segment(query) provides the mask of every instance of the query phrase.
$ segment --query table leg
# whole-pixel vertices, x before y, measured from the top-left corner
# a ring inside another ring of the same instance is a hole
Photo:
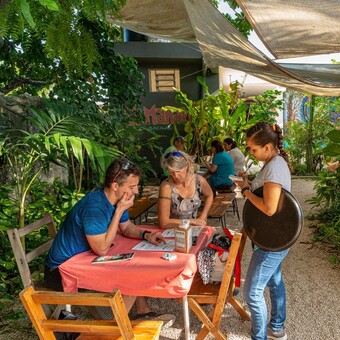
[[[190,340],[190,328],[189,311],[187,295],[186,295],[182,298],[183,304],[183,310],[184,322],[185,340]]]

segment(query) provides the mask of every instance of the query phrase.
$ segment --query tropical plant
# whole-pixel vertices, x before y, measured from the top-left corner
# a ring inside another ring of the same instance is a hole
[[[316,228],[315,240],[325,240],[336,246],[336,255],[331,258],[333,262],[340,262],[340,217],[339,213],[340,209],[340,169],[339,165],[340,157],[340,129],[335,129],[326,134],[329,141],[326,147],[322,148],[325,155],[332,157],[332,162],[328,164],[328,170],[324,170],[319,173],[315,186],[316,196],[308,200],[312,204],[320,208],[319,212],[310,217],[319,220],[319,222]]]
[[[340,98],[322,97],[315,97],[315,105],[312,125],[310,125],[308,121],[309,117],[308,111],[304,117],[305,121],[301,119],[288,122],[285,127],[285,140],[287,144],[285,147],[289,154],[293,172],[297,174],[304,174],[308,173],[306,164],[307,154],[307,147],[310,142],[312,148],[311,152],[312,166],[312,171],[315,175],[323,166],[323,162],[329,160],[329,155],[324,153],[324,148],[327,144],[328,139],[326,136],[334,127],[334,123],[338,116],[337,112],[340,112]]]
[[[84,155],[87,155],[91,163],[92,168],[98,173],[103,175],[106,168],[110,161],[115,157],[121,153],[117,150],[104,146],[86,137],[89,131],[96,131],[96,126],[89,120],[85,121],[83,116],[77,115],[77,108],[65,103],[51,103],[45,102],[46,109],[31,108],[32,116],[25,117],[36,132],[31,132],[12,128],[8,126],[0,129],[0,154],[11,168],[14,181],[16,185],[16,195],[18,199],[18,224],[21,229],[25,224],[25,208],[27,196],[32,186],[38,178],[39,174],[48,170],[51,163],[60,165],[64,162],[72,167],[74,158],[78,161],[81,167],[84,167]],[[76,183],[79,192],[81,188],[81,181]]]
[[[166,106],[161,109],[173,112],[184,112],[190,116],[190,120],[185,123],[184,130],[186,134],[187,149],[190,154],[198,155],[200,162],[209,148],[212,140],[216,138],[222,140],[227,137],[231,137],[235,139],[241,147],[245,140],[245,131],[251,126],[257,122],[262,121],[274,122],[275,118],[278,114],[277,110],[282,106],[282,101],[276,98],[281,93],[278,91],[266,91],[262,96],[256,96],[249,107],[245,100],[240,98],[240,88],[237,82],[231,85],[231,90],[229,93],[221,87],[216,95],[210,94],[204,78],[198,77],[198,81],[204,89],[204,98],[196,102],[190,99],[180,90],[176,88],[176,101],[183,105],[179,107]]]

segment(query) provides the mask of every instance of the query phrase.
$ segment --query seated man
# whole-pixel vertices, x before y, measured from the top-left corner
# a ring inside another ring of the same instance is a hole
[[[112,245],[118,230],[127,237],[146,240],[151,243],[156,244],[166,241],[158,231],[153,233],[139,229],[129,220],[128,209],[133,205],[135,196],[138,192],[138,187],[140,175],[140,170],[136,165],[125,159],[117,159],[107,168],[104,183],[104,188],[93,191],[84,196],[71,210],[67,215],[51,246],[45,262],[45,280],[48,286],[53,289],[59,291],[63,291],[60,273],[58,267],[64,262],[76,254],[92,249],[94,253],[100,256],[106,254]],[[150,308],[145,297],[123,296],[124,301],[128,312],[136,301],[137,315],[145,315],[150,314]]]

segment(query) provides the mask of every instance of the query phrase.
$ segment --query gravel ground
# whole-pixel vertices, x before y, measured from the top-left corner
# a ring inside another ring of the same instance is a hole
[[[298,240],[292,247],[283,264],[283,272],[287,293],[287,313],[286,330],[289,339],[298,340],[331,340],[340,339],[340,272],[339,267],[335,267],[329,264],[327,249],[324,245],[311,243],[312,229],[308,227],[309,221],[305,218],[305,224],[302,232]],[[222,320],[221,327],[230,340],[243,340],[250,339],[250,322],[242,321],[236,312],[230,307],[226,307]],[[184,339],[182,328],[181,306],[164,300],[154,302],[156,306],[160,304],[160,309],[172,310],[172,313],[176,315],[176,321],[172,328],[162,330],[162,339]],[[292,179],[292,192],[300,203],[305,217],[311,210],[311,205],[304,201],[313,196],[314,192],[313,188],[314,184],[313,180],[299,179]],[[242,277],[245,276],[252,250],[249,241],[247,243],[242,262]],[[191,338],[194,339],[201,325],[191,312]],[[240,226],[239,222],[230,212],[228,222],[232,228]],[[240,212],[242,212],[244,200],[239,198],[238,203]],[[245,305],[241,290],[239,300]],[[212,335],[207,339],[213,339]],[[269,302],[268,293],[266,297]]]
[[[305,219],[305,225],[298,240],[293,246],[283,264],[283,272],[287,293],[287,316],[286,329],[289,339],[300,340],[331,340],[340,339],[340,289],[339,282],[340,274],[339,267],[335,267],[329,264],[327,249],[324,245],[311,243],[312,231],[308,226],[309,221]],[[177,318],[171,327],[163,328],[161,334],[160,340],[184,339],[182,311],[182,305],[175,300],[169,299],[149,299],[151,306],[156,310],[174,314]],[[237,313],[231,308],[226,306],[222,319],[221,328],[230,340],[243,340],[250,339],[250,323],[241,320]],[[293,193],[300,203],[305,216],[311,211],[311,206],[304,201],[314,195],[313,181],[304,179],[293,179],[292,187]],[[29,339],[37,339],[34,331],[30,330],[29,321],[25,320],[20,320],[11,324],[10,328],[6,327],[8,334],[0,335],[0,339],[12,340]],[[242,277],[244,277],[251,254],[250,242],[248,242],[243,256],[242,265],[243,270]],[[195,339],[200,326],[198,319],[191,312],[191,338]],[[229,212],[228,223],[233,229],[241,226],[240,222]],[[242,212],[244,200],[238,199],[239,211]],[[238,299],[244,304],[242,290]],[[212,335],[207,339],[213,339]],[[5,328],[1,325],[0,330]]]

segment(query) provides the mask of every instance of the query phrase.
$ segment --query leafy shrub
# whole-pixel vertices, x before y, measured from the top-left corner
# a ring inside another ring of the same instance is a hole
[[[17,268],[13,253],[6,231],[18,225],[17,219],[18,213],[18,204],[15,204],[14,187],[3,183],[0,187],[0,297],[13,295],[22,289],[22,285],[20,275]],[[41,182],[35,182],[30,193],[25,216],[27,225],[39,219],[46,213],[52,213],[58,229],[65,216],[75,203],[85,195],[83,193],[79,193],[58,181],[56,181],[52,184]],[[48,239],[48,231],[44,228],[28,235],[26,239],[26,244],[27,250],[33,249]],[[30,262],[32,272],[43,273],[44,259],[43,257]]]
[[[331,259],[332,263],[340,262],[340,217],[339,213],[340,209],[340,170],[338,162],[333,162],[328,164],[329,170],[325,170],[320,172],[315,185],[316,197],[311,198],[309,202],[320,208],[319,212],[311,216],[312,219],[317,219],[319,222],[316,227],[316,232],[314,238],[316,241],[321,240],[329,242],[335,247],[335,254]],[[330,143],[322,150],[329,156],[339,157],[340,153],[340,130],[335,129],[326,135],[330,139]],[[331,163],[333,167],[329,167]]]

